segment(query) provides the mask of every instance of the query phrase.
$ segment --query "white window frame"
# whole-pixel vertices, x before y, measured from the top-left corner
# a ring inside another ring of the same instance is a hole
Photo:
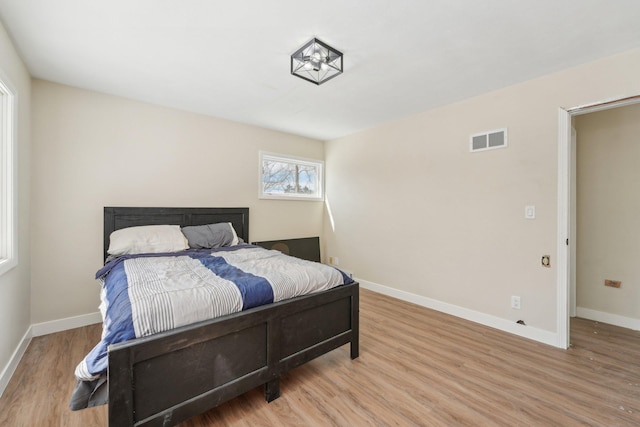
[[[16,141],[16,125],[17,97],[15,91],[2,71],[0,69],[0,276],[18,265],[17,234],[17,194],[16,187],[17,183],[16,176],[17,172]]]
[[[258,175],[259,199],[299,200],[305,200],[324,201],[324,161],[320,160],[267,152],[259,151],[259,166]],[[316,192],[310,194],[288,193],[270,193],[264,191],[263,180],[264,171],[263,166],[265,160],[269,160],[274,161],[315,167],[317,172],[315,179]]]

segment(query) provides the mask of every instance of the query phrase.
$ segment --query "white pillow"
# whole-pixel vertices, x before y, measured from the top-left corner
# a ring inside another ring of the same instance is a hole
[[[179,225],[151,225],[147,226],[130,227],[118,230],[111,233],[108,254],[116,256],[128,254],[155,253],[174,252],[185,250],[189,248],[187,239],[181,231]]]

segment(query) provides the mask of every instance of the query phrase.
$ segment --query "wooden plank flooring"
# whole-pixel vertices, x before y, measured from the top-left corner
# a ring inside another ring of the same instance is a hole
[[[566,351],[554,348],[361,289],[361,357],[351,361],[347,345],[288,373],[281,380],[281,397],[269,404],[264,401],[261,387],[182,424],[189,427],[214,426],[544,426],[640,426],[640,332],[573,318],[571,325],[572,347]],[[77,363],[99,339],[101,329],[97,325],[34,338],[0,401],[0,426],[107,426],[106,406],[73,412],[66,407],[74,384],[73,371]]]

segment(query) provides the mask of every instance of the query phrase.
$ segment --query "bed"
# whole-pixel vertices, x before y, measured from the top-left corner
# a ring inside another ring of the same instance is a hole
[[[235,313],[108,346],[108,380],[109,426],[163,426],[174,425],[260,386],[264,387],[265,399],[269,402],[280,396],[279,377],[288,371],[345,344],[350,344],[350,355],[353,360],[359,356],[359,287],[355,281],[327,290],[251,308]],[[104,207],[104,249],[106,258],[112,231],[143,225],[174,224],[182,227],[219,223],[230,223],[239,238],[249,242],[249,208],[164,208]]]

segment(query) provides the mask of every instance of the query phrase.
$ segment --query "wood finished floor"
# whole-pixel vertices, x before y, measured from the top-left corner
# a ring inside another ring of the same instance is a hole
[[[575,318],[571,324],[572,347],[567,352],[374,293],[361,290],[361,356],[351,361],[347,345],[283,376],[281,383],[281,397],[268,405],[264,400],[261,387],[182,424],[189,427],[210,426],[522,426],[640,426],[640,332]],[[107,406],[72,412],[66,406],[74,385],[73,372],[76,364],[99,339],[100,326],[91,326],[33,339],[0,401],[0,426],[107,426]]]

